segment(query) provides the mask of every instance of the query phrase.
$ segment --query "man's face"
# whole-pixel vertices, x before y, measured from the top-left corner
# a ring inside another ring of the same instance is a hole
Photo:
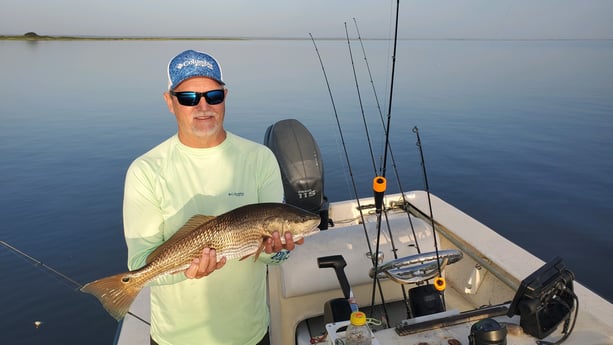
[[[182,105],[178,102],[177,97],[173,96],[166,92],[164,97],[170,112],[174,114],[176,118],[178,126],[178,133],[180,141],[187,146],[199,148],[213,147],[220,144],[225,139],[226,135],[223,124],[225,113],[225,101],[219,104],[211,105],[207,103],[203,96],[197,105],[193,106],[186,106]],[[174,90],[175,92],[194,91],[199,93],[214,90],[223,89],[223,86],[214,80],[206,77],[195,77],[186,80],[177,86]],[[228,90],[223,90],[226,94]]]

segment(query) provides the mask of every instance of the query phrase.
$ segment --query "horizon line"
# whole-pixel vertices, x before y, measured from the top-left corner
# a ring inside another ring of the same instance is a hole
[[[90,40],[310,40],[310,37],[288,36],[283,37],[267,36],[182,36],[180,35],[174,36],[120,35],[40,35],[33,32],[20,35],[9,35],[1,34],[0,39],[7,40]],[[477,37],[408,37],[406,38],[398,38],[399,41],[408,41],[412,40],[417,41],[450,40],[495,41],[538,41],[571,40],[613,40],[613,37],[590,38],[582,37]],[[393,40],[393,38],[371,37],[354,37],[349,40]],[[324,37],[314,37],[319,40],[347,40],[347,37],[343,37],[326,36]]]

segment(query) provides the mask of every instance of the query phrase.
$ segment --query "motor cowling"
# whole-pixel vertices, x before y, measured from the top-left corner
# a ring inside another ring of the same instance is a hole
[[[309,211],[317,213],[327,208],[323,192],[324,188],[324,175],[323,164],[319,148],[314,138],[302,123],[294,119],[286,119],[269,126],[265,134],[264,143],[275,154],[280,167],[283,183],[286,202]]]

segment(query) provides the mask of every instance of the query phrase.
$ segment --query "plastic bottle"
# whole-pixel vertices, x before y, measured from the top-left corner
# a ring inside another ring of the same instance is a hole
[[[346,330],[345,345],[371,345],[372,343],[371,333],[369,328],[366,322],[366,315],[362,312],[356,311],[351,313],[350,323]]]

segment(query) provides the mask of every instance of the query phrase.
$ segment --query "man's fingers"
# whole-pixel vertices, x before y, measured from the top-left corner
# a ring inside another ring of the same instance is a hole
[[[217,261],[215,249],[205,248],[202,252],[200,258],[195,258],[190,265],[184,272],[185,276],[190,279],[197,278],[201,278],[210,274],[217,269],[221,268],[225,265],[226,261],[225,255],[220,261]]]
[[[264,241],[264,252],[268,254],[270,254],[272,253],[274,249],[273,248],[274,241],[272,237],[268,238],[267,237]]]
[[[296,245],[300,245],[304,243],[304,238],[299,239],[301,240],[294,241],[291,233],[286,231],[283,235],[283,242],[281,239],[280,234],[276,231],[272,233],[271,237],[266,239],[264,242],[264,251],[269,254],[280,251],[283,249],[290,250],[288,251],[294,250]]]
[[[200,258],[196,258],[190,265],[186,270],[184,274],[185,274],[186,277],[191,279],[196,278],[199,267]]]
[[[284,233],[285,243],[285,249],[292,251],[295,247],[292,235],[290,232],[286,232]]]
[[[203,252],[203,259],[200,264],[199,269],[199,274],[205,276],[211,273],[215,270],[217,265],[216,252],[214,249],[210,249],[206,248]]]
[[[226,257],[224,255],[224,258],[223,256],[219,262],[217,262],[216,269],[220,269],[221,268],[225,265],[226,261]]]

